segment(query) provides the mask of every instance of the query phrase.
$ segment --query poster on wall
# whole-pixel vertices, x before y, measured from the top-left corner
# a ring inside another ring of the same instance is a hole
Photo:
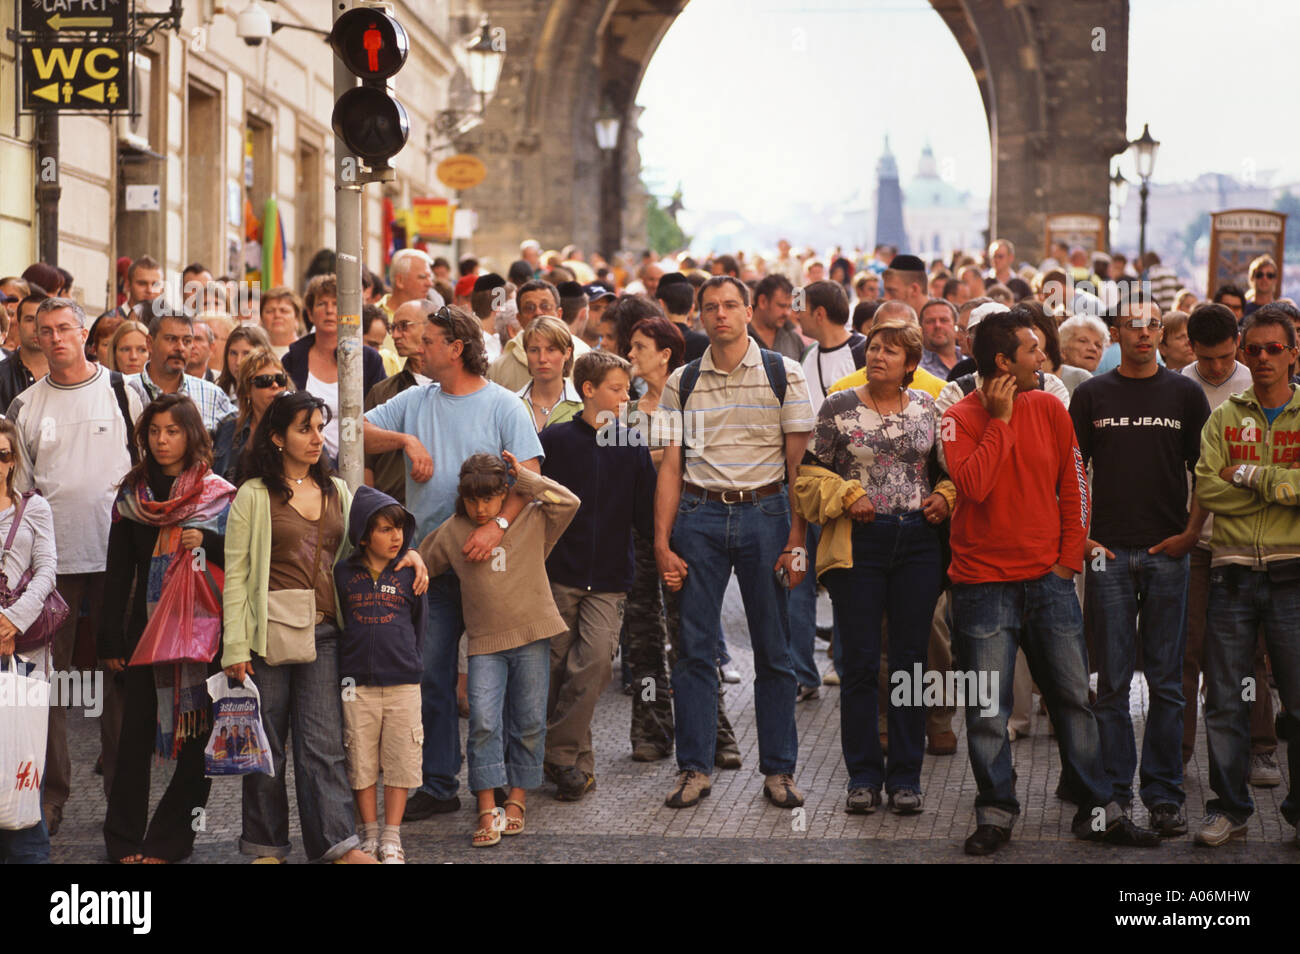
[[[1231,283],[1245,290],[1249,287],[1248,277],[1250,262],[1260,255],[1269,254],[1276,261],[1280,275],[1283,267],[1286,215],[1268,210],[1236,209],[1211,214],[1211,229],[1207,287],[1207,298],[1212,297],[1219,286]]]

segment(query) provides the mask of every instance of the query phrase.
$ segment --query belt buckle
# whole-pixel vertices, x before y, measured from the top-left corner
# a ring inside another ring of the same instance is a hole
[[[735,504],[744,502],[746,491],[740,490],[726,490],[721,493],[721,501],[725,504]],[[738,495],[735,500],[729,499],[729,495],[734,493]]]

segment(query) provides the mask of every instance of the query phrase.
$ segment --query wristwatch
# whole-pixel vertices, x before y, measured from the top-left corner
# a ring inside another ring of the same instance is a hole
[[[494,518],[494,522],[504,531],[508,529],[509,525],[509,521],[502,516],[499,515]]]
[[[1249,465],[1242,464],[1233,472],[1232,479],[1233,485],[1240,488],[1246,487],[1246,476]]]

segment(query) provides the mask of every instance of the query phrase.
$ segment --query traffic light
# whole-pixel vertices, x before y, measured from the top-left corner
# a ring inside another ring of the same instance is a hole
[[[362,80],[361,85],[348,90],[339,97],[332,114],[332,128],[350,151],[374,169],[387,168],[388,160],[403,149],[409,136],[409,121],[404,106],[389,92],[388,81],[404,65],[409,49],[407,34],[398,21],[381,9],[360,7],[340,14],[328,39],[332,49],[350,71]]]

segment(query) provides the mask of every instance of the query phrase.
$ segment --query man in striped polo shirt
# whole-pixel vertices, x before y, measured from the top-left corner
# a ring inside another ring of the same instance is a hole
[[[760,348],[747,332],[753,314],[746,285],[725,274],[706,281],[697,293],[701,317],[711,345],[701,357],[674,372],[664,389],[659,410],[676,423],[685,450],[668,450],[660,466],[655,503],[655,557],[665,586],[682,591],[679,657],[672,674],[680,775],[665,804],[687,808],[709,793],[716,732],[716,640],[722,601],[733,567],[739,580],[755,659],[755,705],[765,796],[779,807],[794,808],[804,803],[793,779],[798,747],[794,713],[797,686],[789,655],[788,587],[796,586],[810,568],[803,548],[807,522],[794,511],[786,478],[796,473],[812,430],[813,417],[805,379],[799,363]]]

